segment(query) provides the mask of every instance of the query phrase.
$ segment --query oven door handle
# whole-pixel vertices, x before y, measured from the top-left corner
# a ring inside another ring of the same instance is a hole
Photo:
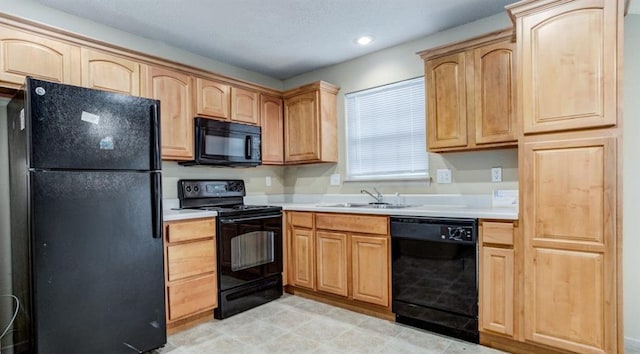
[[[257,217],[236,218],[222,218],[221,217],[220,222],[226,224],[240,223],[240,222],[257,220],[268,219],[276,218],[280,217],[279,213],[278,215],[257,216]]]

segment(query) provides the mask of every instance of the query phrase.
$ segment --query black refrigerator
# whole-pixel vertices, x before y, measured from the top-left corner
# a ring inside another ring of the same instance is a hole
[[[160,132],[159,101],[27,78],[25,85],[7,106],[9,141],[11,229],[13,291],[20,301],[20,309],[13,327],[14,353],[127,353],[144,352],[163,346],[166,342],[163,248],[162,233]]]

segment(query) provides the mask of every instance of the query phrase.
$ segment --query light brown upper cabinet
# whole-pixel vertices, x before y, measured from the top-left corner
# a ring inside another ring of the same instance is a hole
[[[18,88],[24,84],[25,76],[31,76],[39,79],[56,82],[77,85],[81,85],[80,72],[80,48],[60,41],[51,40],[46,37],[0,26],[0,81],[4,87]]]
[[[230,86],[222,83],[201,78],[196,78],[196,115],[221,119],[230,119]]]
[[[259,105],[259,95],[257,92],[245,89],[235,87],[231,87],[231,120],[243,123],[253,124],[257,125],[259,122],[259,116],[260,112]]]
[[[83,48],[81,52],[82,86],[97,89],[138,96],[140,95],[141,72],[139,63],[128,59],[89,49]]]
[[[623,5],[617,6],[618,0],[577,0],[556,4],[542,9],[536,5],[511,8],[518,30],[518,48],[521,74],[520,81],[523,130],[525,134],[616,125],[617,89],[618,84],[617,57],[618,16],[618,12]]]
[[[328,83],[321,81],[290,90],[284,93],[285,105],[284,119],[285,125],[285,164],[292,164],[324,162],[337,162],[337,128],[336,105],[336,95],[339,89],[338,87]]]
[[[262,131],[262,163],[266,165],[284,165],[284,147],[283,143],[284,138],[283,103],[281,98],[262,94],[260,98],[260,103],[261,110],[260,119],[260,123]]]
[[[194,146],[193,135],[193,122],[191,94],[192,90],[192,77],[180,72],[157,66],[149,66],[146,75],[146,87],[145,96],[161,100],[161,128],[162,158],[168,160],[188,160],[193,159],[193,150]]]
[[[427,50],[419,53],[425,61],[425,77],[427,112],[427,132],[428,150],[436,152],[468,150],[517,146],[515,105],[513,29],[507,29],[445,46]]]

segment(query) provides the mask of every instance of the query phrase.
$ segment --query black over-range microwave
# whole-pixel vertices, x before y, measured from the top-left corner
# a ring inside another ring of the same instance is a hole
[[[181,165],[202,165],[225,166],[257,166],[261,164],[261,127],[197,117],[194,120],[195,131],[194,138],[195,143],[194,160],[180,162]]]

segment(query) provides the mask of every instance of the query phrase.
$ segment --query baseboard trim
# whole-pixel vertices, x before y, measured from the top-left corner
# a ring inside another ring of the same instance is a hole
[[[631,349],[635,350],[640,351],[640,339],[633,338],[629,337],[625,337],[624,341],[625,349]]]

